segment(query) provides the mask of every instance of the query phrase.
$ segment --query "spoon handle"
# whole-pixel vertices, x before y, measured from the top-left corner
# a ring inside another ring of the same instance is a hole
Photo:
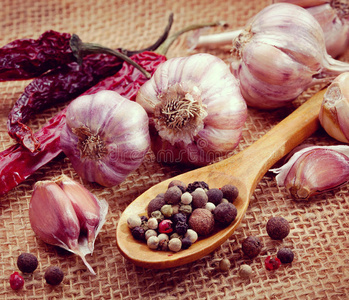
[[[257,184],[268,170],[279,160],[316,131],[319,127],[319,122],[318,118],[324,94],[327,89],[324,89],[314,95],[278,124],[275,126],[261,138],[246,149],[231,157],[217,164],[217,168],[224,168],[229,170],[229,164],[233,162],[236,163],[240,160],[242,168],[238,168],[234,170],[234,176],[238,176],[243,179],[246,184],[250,186],[252,192]]]

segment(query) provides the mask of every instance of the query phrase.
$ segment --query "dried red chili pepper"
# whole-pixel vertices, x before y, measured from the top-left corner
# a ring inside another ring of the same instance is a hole
[[[34,135],[42,145],[40,151],[32,153],[22,145],[15,145],[7,149],[0,153],[0,176],[2,183],[0,186],[0,195],[5,194],[22,182],[41,167],[49,162],[59,155],[62,151],[59,144],[61,130],[65,123],[65,115],[66,109],[64,109],[53,118]],[[101,81],[83,94],[92,94],[102,90],[112,90],[129,99],[134,101],[139,88],[149,79],[133,66],[127,63],[123,63],[121,70],[116,74]],[[132,56],[131,59],[137,63],[150,73],[153,74],[159,65],[166,60],[166,56],[155,52],[146,51]],[[179,34],[185,32],[184,30],[178,32],[163,43],[156,51],[166,53],[168,48]],[[217,25],[217,23],[205,25],[206,26],[212,26]],[[189,27],[186,31],[194,29],[197,27]]]
[[[33,115],[46,108],[54,104],[62,103],[73,99],[94,85],[101,80],[116,73],[122,67],[123,59],[108,54],[98,53],[85,56],[80,65],[75,62],[63,65],[40,76],[32,81],[25,89],[23,93],[14,105],[8,116],[7,126],[9,135],[32,152],[36,151],[40,148],[40,144],[29,127],[25,124]],[[154,50],[165,41],[167,37],[173,22],[173,15],[171,14],[167,25],[163,33],[155,43],[147,48],[136,51],[132,51],[120,48],[116,50],[127,56],[131,56],[138,53]],[[91,49],[98,49],[100,46],[93,44],[85,44],[81,42],[76,35],[72,35],[70,41],[77,44],[74,49],[78,52],[91,51]]]
[[[19,39],[11,42],[0,49],[0,81],[4,81],[33,78],[38,76],[49,70],[58,66],[66,64],[77,60],[76,59],[70,47],[70,42],[71,34],[67,33],[62,33],[51,30],[45,32],[37,39]]]

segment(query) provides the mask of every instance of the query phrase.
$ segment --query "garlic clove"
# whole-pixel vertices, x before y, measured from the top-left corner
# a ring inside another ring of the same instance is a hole
[[[101,228],[106,220],[105,218],[108,211],[108,203],[104,200],[99,200],[81,184],[75,181],[64,175],[62,175],[55,180],[60,187],[66,194],[69,198],[72,204],[76,214],[79,220],[80,226],[80,240],[86,237],[89,250],[93,253],[95,240]]]
[[[327,90],[324,96],[319,115],[319,119],[322,126],[329,135],[337,140],[345,143],[349,143],[349,83],[349,72],[345,72],[336,77],[334,81],[330,85]]]
[[[313,147],[307,147],[295,152],[288,162],[279,168],[269,170],[277,174],[276,179],[278,186],[285,186],[295,200],[308,200],[311,196],[331,190],[345,183],[349,180],[349,146],[315,146]]]
[[[85,258],[86,255],[91,253],[91,252],[87,244],[87,239],[80,239],[80,223],[69,197],[54,181],[46,181],[40,181],[35,183],[34,188],[29,207],[29,217],[32,228],[36,235],[46,243],[63,248],[81,257],[84,263],[91,273],[95,275],[96,274]]]

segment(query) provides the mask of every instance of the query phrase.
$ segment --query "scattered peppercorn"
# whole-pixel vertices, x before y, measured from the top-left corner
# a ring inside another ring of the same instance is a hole
[[[173,205],[178,204],[180,203],[182,194],[183,194],[181,189],[177,186],[173,186],[169,188],[168,188],[164,195],[164,199],[167,204],[171,204]]]
[[[280,259],[276,257],[277,258],[273,258],[270,256],[268,256],[265,261],[265,266],[267,270],[275,270],[279,268],[281,264],[281,263]]]
[[[221,190],[223,193],[223,198],[227,199],[228,201],[232,203],[238,196],[238,190],[236,186],[229,184],[222,186]]]
[[[187,185],[183,182],[179,180],[174,180],[170,182],[168,186],[168,188],[171,188],[172,186],[176,186],[181,189],[182,193],[184,193],[186,191],[187,187]]]
[[[166,204],[165,200],[164,199],[164,194],[160,194],[155,197],[155,198],[150,201],[147,207],[147,213],[149,217],[151,216],[152,212],[156,211],[160,211],[162,206]]]
[[[191,193],[197,189],[198,188],[203,188],[205,190],[209,190],[209,188],[208,184],[203,181],[195,181],[192,183],[188,184],[187,191],[187,192]]]
[[[206,193],[208,197],[208,202],[210,202],[216,205],[217,206],[222,201],[223,197],[223,193],[220,189],[216,188],[211,188],[213,189],[209,189]]]
[[[210,234],[214,229],[215,221],[212,213],[206,209],[200,208],[196,208],[192,213],[189,219],[188,223],[190,228],[191,228],[195,231],[200,235],[205,236]]]
[[[255,257],[260,253],[263,246],[261,240],[257,237],[253,236],[249,236],[243,240],[242,245],[242,250],[244,254],[250,258],[254,258]]]
[[[266,227],[267,232],[269,236],[273,239],[277,240],[281,240],[285,238],[290,232],[290,226],[287,220],[282,217],[276,216],[278,217],[273,217],[268,220]]]
[[[137,227],[132,228],[131,232],[133,237],[138,240],[143,241],[145,240],[145,234],[146,230],[144,230],[144,228],[140,226],[135,226]]]
[[[9,281],[10,285],[13,290],[17,290],[21,289],[24,285],[24,279],[18,272],[14,272],[14,273],[10,275],[10,277]]]
[[[242,264],[240,267],[239,272],[240,277],[244,278],[248,278],[250,277],[252,273],[252,269],[251,266],[250,266],[246,264]]]
[[[214,219],[221,225],[225,227],[229,225],[236,219],[237,213],[237,209],[234,204],[230,203],[219,203],[213,211]]]
[[[225,258],[221,260],[219,264],[219,266],[220,270],[225,272],[229,271],[231,264],[229,260],[230,259]]]
[[[63,281],[64,275],[63,271],[58,267],[56,266],[51,266],[47,268],[45,272],[44,277],[47,283],[51,285],[58,285]]]
[[[281,248],[277,253],[277,258],[280,259],[281,263],[290,263],[292,262],[294,258],[294,254],[292,250],[289,248]]]
[[[38,261],[35,255],[34,255],[30,253],[23,253],[19,255],[17,259],[17,265],[20,271],[21,271],[24,273],[31,273],[35,271],[38,266]]]

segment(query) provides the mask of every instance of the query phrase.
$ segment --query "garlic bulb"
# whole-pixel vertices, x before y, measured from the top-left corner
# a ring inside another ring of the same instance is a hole
[[[242,94],[249,106],[266,109],[276,108],[285,106],[296,98],[307,88],[316,84],[326,82],[343,72],[349,71],[349,64],[334,59],[326,52],[323,32],[319,24],[307,10],[299,6],[287,3],[276,3],[265,8],[256,15],[233,42],[231,70],[239,80]]]
[[[282,166],[283,167],[269,170],[277,174],[276,179],[278,186],[286,188],[296,200],[308,200],[311,196],[331,190],[345,183],[349,180],[349,146],[336,145],[338,146],[319,146],[305,147],[298,151],[296,150],[287,163]]]
[[[95,274],[92,268],[86,260],[85,256],[92,253],[96,236],[105,222],[105,217],[108,210],[108,203],[104,200],[99,201],[85,187],[65,176],[62,176],[54,180],[40,181],[35,183],[29,207],[29,217],[32,228],[36,235],[46,243],[60,247],[65,249],[80,256],[91,273]]]
[[[336,77],[334,81],[330,85],[327,89],[322,103],[319,115],[319,119],[322,126],[329,135],[337,140],[345,143],[349,143],[349,72],[345,72]]]
[[[283,2],[292,3],[306,8],[309,13],[314,16],[319,23],[323,30],[324,34],[327,53],[334,57],[336,57],[342,54],[347,50],[349,41],[349,7],[348,0],[299,0],[274,0],[274,2]]]
[[[143,106],[150,116],[150,129],[152,141],[152,146],[158,161],[169,163],[184,163],[196,165],[204,165],[233,150],[239,142],[247,115],[247,108],[239,90],[238,82],[230,72],[228,66],[220,59],[212,55],[202,53],[186,57],[172,58],[160,65],[150,80],[141,87],[137,95],[136,102]]]
[[[140,166],[150,146],[150,142],[148,122],[148,116],[144,110],[140,105],[121,96],[117,92],[104,90],[91,95],[82,96],[76,99],[68,106],[66,116],[66,125],[63,129],[61,135],[61,146],[63,151],[69,158],[76,172],[84,179],[91,182],[96,182],[103,186],[113,186],[122,182],[126,177],[130,173]]]

